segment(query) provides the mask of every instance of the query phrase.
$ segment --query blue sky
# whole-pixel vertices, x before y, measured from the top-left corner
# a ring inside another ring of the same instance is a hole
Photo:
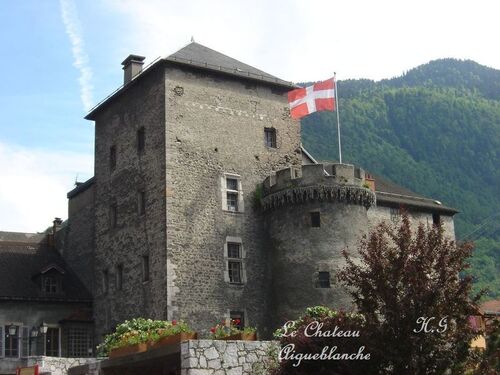
[[[120,86],[123,76],[120,63],[130,53],[146,55],[148,61],[172,53],[189,42],[192,35],[198,42],[285,79],[298,82],[325,79],[336,71],[339,79],[362,78],[380,79],[396,76],[411,68],[437,58],[452,57],[472,60],[499,69],[498,22],[499,6],[495,0],[478,0],[473,3],[460,0],[378,1],[366,0],[256,1],[221,0],[217,1],[129,0],[26,0],[0,2],[0,55],[3,66],[0,95],[0,230],[36,232],[48,227],[55,216],[67,218],[66,193],[71,189],[76,178],[82,182],[93,175],[93,123],[83,119],[89,108]]]

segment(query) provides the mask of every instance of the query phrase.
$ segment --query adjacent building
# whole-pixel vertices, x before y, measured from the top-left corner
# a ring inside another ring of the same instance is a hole
[[[33,356],[76,357],[90,357],[94,355],[92,312],[92,296],[68,266],[56,249],[52,234],[40,234],[0,232],[0,374],[15,373],[15,368],[26,364],[26,357]],[[56,220],[54,229],[58,228],[60,221]]]

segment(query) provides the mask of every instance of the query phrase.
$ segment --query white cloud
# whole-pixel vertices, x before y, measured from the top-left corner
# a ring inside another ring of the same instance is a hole
[[[473,4],[464,0],[425,0],[413,1],[387,0],[354,0],[350,1],[320,0],[301,1],[297,0],[257,0],[253,1],[227,0],[210,1],[194,0],[182,2],[177,0],[105,0],[111,11],[120,13],[123,22],[129,26],[130,33],[122,42],[121,49],[145,55],[151,60],[158,56],[173,52],[189,42],[191,35],[198,42],[287,80],[299,81],[325,79],[337,72],[339,79],[354,78],[380,79],[400,75],[404,71],[434,59],[448,57],[467,59],[498,68],[500,64],[500,53],[493,46],[497,44],[497,16],[500,11],[500,3],[489,0],[478,0]]]
[[[93,103],[92,71],[89,65],[89,58],[85,51],[82,29],[75,4],[72,0],[60,0],[61,15],[65,28],[65,30],[70,40],[72,47],[72,52],[74,60],[73,64],[79,72],[80,97],[85,110],[88,111],[93,107],[94,101]]]
[[[67,202],[66,193],[74,187],[76,175],[79,174],[79,182],[93,175],[93,159],[91,155],[40,149],[33,149],[5,144],[0,142],[0,213],[0,231],[11,231],[34,232],[45,230],[51,224],[54,217],[67,218]]]

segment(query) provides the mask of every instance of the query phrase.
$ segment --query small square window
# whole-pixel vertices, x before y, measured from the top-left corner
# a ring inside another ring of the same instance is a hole
[[[238,191],[238,180],[234,178],[226,178],[226,186],[227,190]]]
[[[116,167],[116,145],[115,147],[114,145],[110,147],[109,154],[109,165],[111,170],[114,170]]]
[[[106,269],[102,272],[103,290],[103,294],[107,294],[109,291],[109,273],[107,269]]]
[[[141,128],[137,130],[137,149],[138,153],[142,153],[144,151],[145,145],[145,131],[144,127],[141,127]]]
[[[230,311],[230,317],[235,327],[241,330],[245,327],[244,311]]]
[[[43,276],[43,292],[47,294],[57,294],[59,291],[59,284],[57,279],[53,276]]]
[[[400,210],[397,208],[391,208],[390,211],[390,217],[392,222],[398,222],[400,218]]]
[[[433,213],[432,216],[433,221],[433,225],[439,225],[441,223],[441,219],[439,214]]]
[[[321,225],[321,221],[320,212],[310,212],[311,224],[312,227],[320,227]]]
[[[141,215],[145,214],[146,198],[146,193],[143,191],[138,191],[137,197],[138,213],[140,215]]]
[[[228,252],[228,258],[241,258],[240,244],[238,243],[229,243],[227,244]]]
[[[272,148],[276,148],[276,129],[272,128],[266,128],[264,129],[265,139],[265,145],[268,147]]]
[[[144,283],[145,281],[149,281],[150,276],[149,263],[149,256],[143,256],[142,259],[142,265],[143,279]]]
[[[122,290],[123,284],[123,266],[122,264],[118,264],[116,268],[116,290]]]
[[[318,272],[318,287],[321,288],[329,288],[331,287],[330,282],[330,272]]]
[[[111,204],[109,212],[110,224],[111,228],[115,228],[117,225],[117,205],[115,204]]]

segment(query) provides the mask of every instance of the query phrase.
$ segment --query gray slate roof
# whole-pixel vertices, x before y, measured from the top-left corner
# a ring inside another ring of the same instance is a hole
[[[49,246],[44,235],[39,234],[8,232],[0,232],[0,300],[29,300],[52,301],[79,301],[86,302],[91,300],[91,296],[76,275],[69,269],[60,255],[56,250]],[[63,271],[63,293],[55,295],[44,295],[41,291],[41,286],[35,282],[35,277],[52,266]]]
[[[69,192],[67,194],[67,198],[70,199],[85,191],[92,186],[95,181],[95,177],[91,177],[86,181],[82,183],[77,183],[76,187]]]
[[[433,199],[425,197],[394,183],[389,181],[382,177],[368,173],[375,179],[375,190],[377,201],[377,205],[381,205],[394,207],[398,207],[402,205],[408,207],[416,207],[424,211],[435,212],[440,212],[453,215],[458,212],[458,210],[444,205]]]
[[[98,110],[118,96],[137,81],[144,74],[163,63],[178,64],[217,73],[254,81],[266,83],[279,86],[288,90],[298,88],[293,83],[283,80],[249,65],[195,42],[194,41],[176,52],[166,57],[156,60],[135,77],[127,84],[122,86],[99,103],[85,116],[85,119],[93,120]]]
[[[397,208],[403,206],[409,208],[416,208],[419,210],[429,212],[443,213],[449,215],[453,215],[460,212],[452,207],[448,207],[431,198],[425,197],[375,174],[365,170],[365,173],[370,175],[375,181],[375,189],[377,205],[393,207]],[[316,163],[338,163],[338,161],[319,161]],[[308,150],[302,148],[303,152]]]
[[[171,55],[165,58],[166,61],[174,62],[209,70],[220,72],[239,77],[248,78],[260,81],[268,82],[288,87],[291,89],[296,88],[293,84],[237,60],[221,53],[204,46],[195,42],[193,42]]]

